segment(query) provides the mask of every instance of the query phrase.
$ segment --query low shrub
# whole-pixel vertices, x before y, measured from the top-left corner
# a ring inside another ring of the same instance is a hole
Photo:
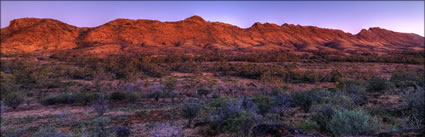
[[[127,127],[119,126],[114,128],[115,134],[116,137],[129,137],[131,133],[130,129]]]
[[[165,68],[153,63],[145,63],[147,64],[143,64],[141,68],[142,69],[144,74],[154,77],[161,77],[165,76],[169,74],[169,71]]]
[[[127,94],[127,101],[131,103],[136,103],[140,97],[140,94],[132,93],[134,92],[130,92],[128,93]]]
[[[293,98],[289,95],[285,94],[275,94],[271,95],[272,97],[272,104],[273,104],[279,107],[286,108],[294,107],[295,102],[294,102]]]
[[[15,76],[11,74],[7,74],[3,72],[0,72],[0,89],[2,96],[0,96],[0,99],[3,99],[4,96],[10,93],[15,92],[17,91],[18,85],[16,83]]]
[[[356,94],[354,93],[362,92],[366,90],[365,86],[362,85],[364,85],[361,81],[353,80],[346,80],[344,81],[338,82],[336,86],[340,91],[352,94],[352,93]]]
[[[189,63],[181,63],[175,66],[172,70],[184,73],[192,73],[200,70],[201,68],[200,69],[200,64],[192,62],[187,62]]]
[[[260,121],[261,117],[255,113],[257,112],[256,105],[249,102],[249,100],[241,99],[234,100],[230,99],[226,99],[222,98],[212,102],[210,106],[214,111],[210,113],[213,120],[210,123],[210,129],[215,131],[224,132],[230,132],[235,133],[242,134],[246,135],[250,129],[254,126]]]
[[[327,123],[327,125],[329,129],[334,136],[351,136],[368,135],[373,133],[377,130],[378,126],[379,126],[377,121],[371,116],[366,113],[361,111],[351,110],[339,110],[334,113],[332,117]]]
[[[186,103],[183,105],[182,112],[183,116],[186,120],[187,118],[189,122],[188,121],[188,126],[190,126],[192,122],[193,119],[197,116],[200,111],[202,107],[200,104],[196,103]]]
[[[252,127],[256,125],[257,121],[255,118],[255,113],[244,111],[240,111],[242,112],[239,112],[238,116],[227,120],[222,124],[221,125],[221,129],[226,129],[227,131],[234,132],[240,134],[244,134],[246,135]]]
[[[336,96],[331,96],[322,98],[320,102],[320,104],[325,105],[329,105],[333,107],[333,108],[342,109],[351,109],[355,107],[354,101],[350,97],[342,95],[334,95]]]
[[[425,90],[422,88],[418,88],[417,90],[412,93],[409,94],[407,100],[408,104],[407,109],[407,111],[409,115],[409,126],[411,126],[414,128],[420,128],[424,127],[423,123],[425,120]]]
[[[6,131],[2,131],[1,135],[5,137],[20,137],[24,135],[25,134],[25,130],[24,130],[21,128],[17,129],[10,129]]]
[[[65,133],[61,132],[60,131],[55,129],[56,128],[48,127],[44,127],[40,129],[40,130],[33,134],[32,135],[31,137],[69,137],[69,135]]]
[[[330,132],[328,127],[327,124],[330,120],[335,112],[335,110],[330,106],[323,106],[315,110],[315,112],[312,117],[311,120],[315,121],[318,124],[319,128],[318,128],[321,133],[329,134],[332,132]]]
[[[390,84],[386,79],[379,77],[372,77],[371,79],[367,81],[367,91],[370,92],[379,92],[384,91],[390,88],[391,85]]]
[[[55,96],[49,96],[40,100],[40,104],[44,105],[48,105],[65,104],[74,104],[87,105],[91,103],[92,101],[96,99],[96,95],[95,93],[83,92],[76,92],[78,93],[66,94],[62,94]]]
[[[41,100],[40,103],[43,105],[47,105],[64,104],[73,104],[74,102],[73,97],[68,94],[60,94],[62,95],[54,96],[49,96]]]
[[[338,70],[334,69],[336,70],[332,70],[329,74],[329,80],[326,81],[333,82],[337,82],[341,80],[344,76],[344,74]]]
[[[138,100],[140,96],[137,94],[133,92],[124,92],[116,91],[118,92],[113,92],[113,93],[109,95],[109,99],[115,101],[129,101],[127,102],[134,103],[138,101],[136,100]]]
[[[171,123],[165,122],[167,123],[160,123],[156,125],[155,126],[152,130],[149,131],[150,136],[155,137],[180,137],[184,136],[184,132],[183,129],[182,129],[177,126],[169,124]]]
[[[13,92],[8,94],[7,94],[4,99],[4,103],[5,105],[14,109],[15,109],[21,105],[24,101],[24,97],[17,92]]]
[[[323,76],[319,73],[312,71],[309,71],[305,72],[301,72],[304,73],[300,76],[302,76],[301,81],[303,82],[312,83],[319,82]]]
[[[271,104],[273,103],[272,101],[272,97],[268,96],[254,96],[256,97],[252,98],[252,102],[258,107],[258,113],[262,115],[264,115],[270,111],[272,107],[273,108],[276,105],[278,104]]]
[[[102,116],[95,118],[92,122],[93,125],[93,129],[91,133],[91,136],[101,137],[105,137],[109,134],[110,134],[106,128],[107,122],[108,124],[111,120],[107,117]]]
[[[346,96],[350,97],[354,104],[358,105],[362,105],[366,104],[368,100],[367,96],[366,87],[361,81],[353,80],[345,80],[347,81],[343,81],[337,84],[338,91],[339,91]]]
[[[71,95],[73,99],[75,102],[76,103],[82,105],[88,105],[93,102],[92,101],[96,99],[96,95],[95,93],[87,92],[79,92],[75,93],[74,95],[74,93]]]
[[[154,98],[157,102],[159,100],[162,95],[161,91],[157,90],[158,91],[155,91],[148,95],[149,98]]]
[[[291,95],[294,101],[294,105],[297,106],[301,107],[305,112],[308,112],[313,103],[320,103],[321,99],[327,96],[331,96],[333,94],[327,91],[316,89],[312,89],[314,90],[307,91],[303,91],[293,92]]]
[[[117,101],[122,101],[126,99],[128,98],[126,97],[128,97],[126,93],[117,91],[118,92],[113,92],[110,96],[109,98],[112,100]]]
[[[300,129],[306,132],[309,132],[316,131],[320,128],[316,121],[311,120],[307,119],[302,121],[301,121],[297,123],[293,126],[296,126],[294,127]]]
[[[401,72],[393,72],[390,81],[394,83],[396,87],[401,88],[405,88],[411,86],[413,87],[418,86],[424,86],[424,73],[422,72],[403,72],[399,71]]]
[[[207,97],[207,95],[211,93],[211,89],[207,88],[201,88],[197,90],[197,92],[198,96],[203,97]]]

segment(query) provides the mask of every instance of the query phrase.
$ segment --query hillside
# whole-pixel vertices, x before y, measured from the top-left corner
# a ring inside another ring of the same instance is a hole
[[[359,33],[355,35],[341,31],[342,30],[320,28],[312,26],[304,26],[288,24],[279,25],[268,23],[256,23],[248,28],[242,28],[232,25],[219,22],[212,22],[206,21],[198,16],[193,16],[178,22],[162,22],[154,20],[139,20],[117,19],[97,27],[89,28],[80,28],[52,19],[25,18],[12,20],[8,27],[1,29],[1,53],[8,54],[27,52],[31,52],[54,53],[54,51],[63,50],[69,52],[79,53],[100,54],[148,53],[157,54],[168,53],[172,50],[174,53],[197,54],[207,50],[213,51],[218,50],[247,53],[266,51],[287,51],[296,53],[315,52],[360,53],[388,53],[396,51],[424,51],[424,37],[414,34],[404,33],[400,33],[380,28],[374,28],[364,29]]]

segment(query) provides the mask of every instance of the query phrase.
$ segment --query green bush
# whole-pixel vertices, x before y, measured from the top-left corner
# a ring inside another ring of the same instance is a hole
[[[166,92],[164,93],[167,97],[169,93],[174,91],[177,85],[178,80],[177,79],[177,78],[173,76],[171,76],[167,77],[164,81],[163,86],[164,86],[163,88],[163,92]]]
[[[157,102],[159,100],[162,95],[161,91],[157,90],[159,91],[155,91],[148,95],[150,96],[147,97],[152,98],[154,98]]]
[[[77,93],[67,94],[62,94],[55,96],[49,96],[40,100],[40,103],[43,105],[48,105],[65,104],[75,104],[86,105],[90,104],[93,100],[95,100],[97,95],[95,93],[83,92],[75,92]]]
[[[337,88],[346,96],[350,97],[355,104],[358,105],[362,105],[366,104],[368,100],[367,95],[366,88],[362,82],[355,80],[347,80],[345,81],[340,82],[337,84]]]
[[[76,92],[78,93],[74,93],[71,95],[73,100],[76,102],[73,102],[79,104],[83,105],[87,105],[91,103],[92,101],[96,99],[96,95],[95,93],[85,92]]]
[[[58,130],[52,127],[51,127],[47,126],[49,127],[44,127],[42,128],[38,131],[31,135],[33,136],[30,137],[69,137],[69,135],[65,133],[61,132]]]
[[[361,111],[351,110],[339,110],[334,113],[332,117],[328,122],[327,125],[329,129],[334,136],[351,136],[368,135],[372,134],[377,130],[378,126],[379,126],[377,121],[371,116],[366,113]]]
[[[355,107],[354,101],[350,97],[342,95],[334,95],[336,96],[331,96],[322,98],[320,103],[323,104],[333,106],[334,108],[347,109],[351,109]]]
[[[414,127],[415,128],[420,128],[424,127],[423,122],[425,119],[425,90],[422,88],[418,88],[417,90],[412,93],[409,94],[407,99],[408,105],[407,107],[407,111],[409,115],[409,125]]]
[[[344,81],[338,82],[336,86],[339,89],[343,92],[346,92],[352,94],[350,93],[355,93],[362,92],[366,90],[364,85],[362,82],[355,80],[346,80]]]
[[[31,62],[21,62],[17,63],[16,69],[12,69],[12,74],[17,77],[16,78],[16,83],[20,85],[21,87],[26,88],[48,88],[49,86],[54,87],[58,82],[56,77],[55,77],[51,66],[47,64],[44,65],[34,64],[34,62],[29,61]]]
[[[329,73],[330,78],[329,76],[330,79],[328,80],[331,82],[337,82],[341,80],[344,76],[343,73],[338,70],[335,69],[333,70]]]
[[[301,72],[303,73],[302,76],[302,82],[312,83],[319,82],[320,80],[323,76],[319,73],[312,71],[307,71],[305,72]]]
[[[4,103],[5,105],[14,109],[15,109],[24,102],[24,97],[20,95],[21,94],[17,92],[14,92],[7,94],[4,99]]]
[[[47,105],[64,104],[73,104],[74,102],[73,98],[71,98],[73,97],[67,94],[60,94],[62,95],[54,96],[49,96],[45,98],[44,98],[39,102],[43,105]]]
[[[273,104],[273,101],[271,96],[255,96],[252,100],[252,101],[256,106],[257,104],[258,109],[258,113],[262,115],[264,115],[269,112],[271,108],[272,108],[276,105],[278,104]]]
[[[132,92],[128,93],[127,94],[127,101],[131,103],[136,103],[140,97],[140,95]]]
[[[411,86],[413,87],[418,86],[424,86],[424,73],[422,72],[394,72],[393,71],[392,76],[390,81],[394,83],[396,87],[401,88],[405,88]]]
[[[324,106],[318,109],[317,108],[311,119],[312,120],[316,122],[318,124],[319,128],[318,128],[321,133],[330,134],[329,128],[328,128],[327,124],[330,120],[335,112],[335,110],[330,106]]]
[[[131,131],[129,127],[122,126],[118,126],[114,128],[115,134],[116,137],[129,137],[131,135]]]
[[[201,97],[204,97],[202,96],[207,97],[207,95],[211,93],[211,89],[207,88],[201,88],[197,90],[197,95]]]
[[[200,70],[201,68],[200,69],[200,64],[192,62],[187,62],[189,63],[181,63],[177,65],[172,69],[175,71],[176,71],[184,73],[192,73]]]
[[[333,95],[330,92],[317,89],[312,89],[314,90],[307,91],[303,91],[293,92],[291,95],[294,101],[294,105],[297,106],[301,107],[305,112],[307,112],[309,111],[312,104],[316,103],[320,103],[320,102],[323,97],[329,96]]]
[[[202,107],[200,104],[196,103],[186,103],[183,105],[182,112],[184,118],[189,120],[188,125],[190,126],[192,122],[193,119],[197,116],[200,111]]]
[[[208,107],[213,110],[210,114],[213,120],[210,123],[210,129],[221,132],[229,132],[241,134],[247,134],[251,128],[257,124],[260,118],[256,113],[256,107],[250,103],[245,100],[244,101],[240,99],[234,100],[233,99],[221,98],[214,101]]]
[[[8,93],[15,92],[17,89],[16,80],[14,79],[16,79],[14,75],[8,74],[1,72],[0,73],[0,89],[2,95],[4,95],[0,97],[3,97],[5,95],[10,94]]]
[[[389,82],[385,79],[380,77],[375,77],[371,78],[371,79],[367,81],[367,91],[370,92],[379,92],[384,91],[390,88],[391,86]]]
[[[133,92],[123,92],[117,91],[110,94],[109,99],[115,101],[127,101],[131,103],[135,103],[139,99],[139,95]]]
[[[320,128],[318,124],[317,125],[316,121],[311,120],[307,119],[308,120],[304,120],[297,123],[295,125],[296,128],[301,129],[304,131],[309,132],[316,131]]]
[[[165,76],[169,74],[169,72],[166,68],[158,66],[159,65],[151,63],[147,63],[142,65],[142,69],[144,73],[144,74],[154,77],[161,77]]]
[[[126,93],[117,91],[118,92],[114,92],[110,95],[110,99],[116,101],[122,101],[127,99],[127,97],[128,97]]]
[[[234,132],[240,134],[247,134],[249,131],[257,122],[255,118],[255,114],[251,112],[243,111],[241,111],[238,115],[237,117],[234,117],[225,121],[225,123],[220,126],[222,126],[221,128],[231,132]]]
[[[93,129],[90,136],[99,137],[106,137],[108,134],[113,134],[109,132],[111,131],[108,131],[106,127],[107,125],[111,120],[109,117],[101,116],[100,116],[96,118],[92,121],[93,127]]]

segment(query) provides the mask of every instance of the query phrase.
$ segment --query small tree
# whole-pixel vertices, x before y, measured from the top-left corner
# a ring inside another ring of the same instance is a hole
[[[162,95],[161,91],[158,90],[153,92],[149,95],[150,98],[154,98],[156,102],[157,101],[158,103],[160,96],[161,98],[161,93]]]
[[[106,95],[100,94],[98,95],[97,96],[96,100],[93,101],[93,106],[99,117],[100,116],[101,116],[107,111],[108,107],[108,101],[105,96]]]
[[[164,92],[168,93],[174,90],[175,90],[177,83],[177,79],[173,76],[168,77],[165,81],[164,86]]]
[[[16,92],[12,92],[14,93],[11,93],[5,96],[4,103],[6,105],[9,107],[13,107],[11,108],[15,109],[24,102],[24,98],[18,93]]]
[[[184,118],[189,120],[188,124],[189,128],[191,124],[193,119],[197,116],[200,111],[201,107],[201,105],[196,103],[186,103],[185,105],[184,103],[182,110],[183,116]]]

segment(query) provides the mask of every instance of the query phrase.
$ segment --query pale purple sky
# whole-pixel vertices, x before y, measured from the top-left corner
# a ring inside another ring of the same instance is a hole
[[[220,1],[161,1],[159,2],[149,1],[44,1],[1,1],[1,27],[3,28],[9,25],[9,21],[13,19],[27,17],[50,18],[56,19],[75,26],[84,27],[92,27],[100,25],[117,18],[142,19],[150,19],[164,21],[176,21],[184,19],[193,15],[198,15],[209,21],[218,21],[235,25],[246,28],[257,22],[263,23],[268,22],[280,25],[284,23],[319,26],[319,27],[339,29],[351,33],[356,34],[363,28],[376,27],[380,27],[399,32],[404,32],[415,33],[424,36],[424,1],[410,1],[406,2],[398,1],[320,1],[313,2],[309,1],[269,1],[265,2],[257,1],[234,1],[230,2]]]

